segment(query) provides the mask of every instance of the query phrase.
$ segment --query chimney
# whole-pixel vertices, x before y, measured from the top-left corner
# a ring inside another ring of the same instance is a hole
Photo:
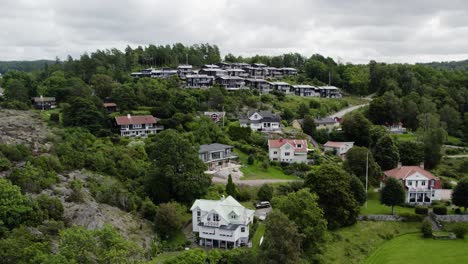
[[[280,137],[279,142],[283,142],[283,138],[281,138]]]
[[[398,162],[397,168],[400,169],[402,167],[402,163],[400,162]]]
[[[127,114],[127,118],[130,119],[131,119],[131,114]]]
[[[224,201],[225,200],[225,196],[223,194],[221,197],[221,201]]]
[[[419,166],[420,168],[424,169],[424,162],[421,162]]]

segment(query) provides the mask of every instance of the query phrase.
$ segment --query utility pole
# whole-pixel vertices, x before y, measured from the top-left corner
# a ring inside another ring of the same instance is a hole
[[[41,101],[42,109],[43,112],[44,110],[44,99],[42,94],[40,97]]]
[[[186,65],[190,65],[188,63],[188,54],[186,52],[185,56],[186,54]]]
[[[329,71],[329,86],[331,86],[331,71]]]
[[[366,210],[367,208],[367,200],[368,184],[368,170],[369,154],[369,150],[367,150],[366,161],[366,180],[365,184],[366,196]]]

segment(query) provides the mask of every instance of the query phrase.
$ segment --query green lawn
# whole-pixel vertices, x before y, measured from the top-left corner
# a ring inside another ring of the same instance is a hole
[[[447,143],[449,143],[451,145],[457,145],[461,144],[461,139],[451,136],[448,136],[447,139]]]
[[[243,172],[244,176],[242,180],[265,179],[271,179],[294,180],[299,180],[300,178],[291,175],[287,175],[279,168],[271,166],[266,170],[262,168],[260,163],[257,160],[253,165],[248,165],[247,158],[248,160],[248,155],[238,150],[234,150],[235,154],[239,157],[239,160],[242,165],[241,170]]]
[[[172,252],[165,252],[158,255],[152,259],[150,263],[155,264],[160,264],[169,259],[173,257],[177,256],[185,251],[174,251]]]
[[[368,194],[367,209],[365,204],[361,208],[360,214],[366,215],[375,214],[383,215],[387,215],[391,214],[391,208],[390,206],[386,206],[380,203],[379,196],[381,194],[373,192],[369,192]],[[414,213],[415,209],[413,208],[396,206],[395,209],[395,214],[410,213]]]
[[[428,263],[435,264],[439,263],[444,264],[449,264],[468,263],[468,240],[443,240],[423,239],[420,234],[407,234],[409,235],[400,236],[385,243],[371,254],[371,256],[364,262],[370,264],[376,263],[381,264],[392,264],[403,263],[420,264],[418,263],[426,264]]]
[[[176,248],[180,246],[184,246],[187,240],[182,230],[179,230],[167,240],[165,245],[170,248]]]
[[[339,264],[343,263],[350,264],[356,264],[361,263],[375,250],[387,241],[399,235],[417,232],[420,230],[420,223],[410,222],[384,222],[360,221],[352,226],[332,231],[327,233],[326,241],[323,245],[323,252],[320,258],[322,263],[329,264]]]
[[[401,141],[415,141],[416,139],[416,135],[412,133],[408,133],[404,134],[393,134],[392,136],[393,138],[398,140]]]
[[[264,224],[260,222],[258,225],[258,226],[252,239],[252,246],[254,250],[257,250],[259,247],[260,240],[263,235],[264,237],[265,230],[265,226]]]

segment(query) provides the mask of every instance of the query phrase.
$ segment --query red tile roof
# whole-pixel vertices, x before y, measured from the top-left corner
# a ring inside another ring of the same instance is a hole
[[[401,167],[386,171],[383,173],[387,176],[403,180],[412,175],[415,173],[419,173],[429,179],[439,180],[439,178],[435,176],[430,172],[425,170],[422,168],[418,166],[403,166]]]
[[[131,125],[138,124],[153,124],[157,123],[158,119],[150,115],[143,115],[133,116],[129,115],[127,116],[119,116],[115,117],[115,118],[117,125],[128,125],[133,124]]]
[[[268,140],[268,146],[272,148],[279,148],[285,144],[288,143],[293,146],[294,150],[298,152],[307,152],[307,141],[302,139],[278,139],[276,140]],[[301,148],[296,147],[298,146],[296,145],[301,144]]]

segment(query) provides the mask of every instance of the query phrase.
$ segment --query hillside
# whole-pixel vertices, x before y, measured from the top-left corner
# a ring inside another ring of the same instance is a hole
[[[10,70],[15,70],[27,72],[31,72],[44,69],[45,65],[50,65],[56,62],[52,60],[35,60],[33,61],[0,61],[0,73],[3,74]]]
[[[437,69],[444,70],[461,70],[465,71],[468,70],[468,60],[464,60],[460,61],[453,61],[441,62],[421,63],[423,65],[429,66]]]

